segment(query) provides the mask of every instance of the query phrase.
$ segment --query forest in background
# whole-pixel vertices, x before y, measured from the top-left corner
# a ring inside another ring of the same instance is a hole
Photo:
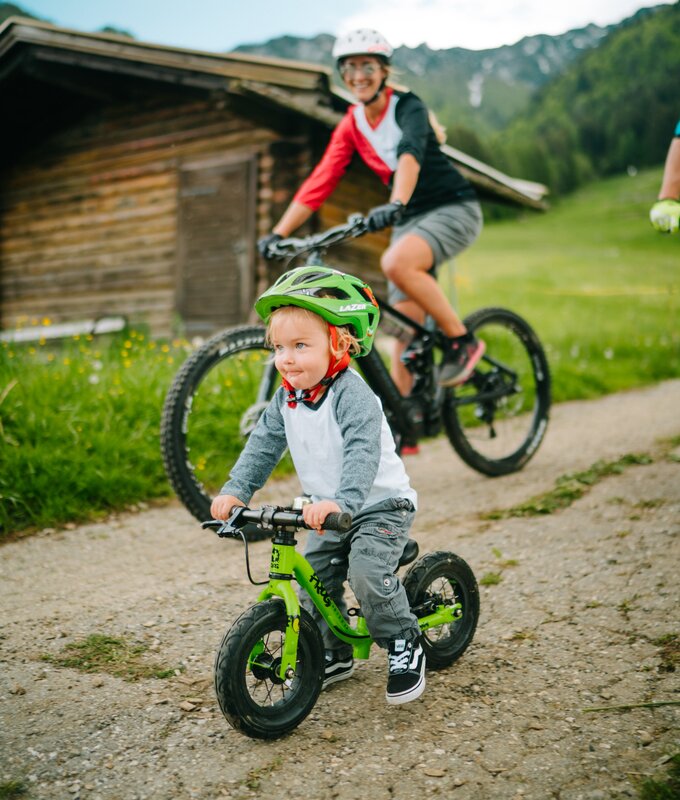
[[[680,3],[675,3],[618,28],[608,35],[600,45],[586,52],[559,76],[538,90],[525,110],[514,118],[502,132],[491,137],[478,155],[508,173],[543,182],[556,194],[568,192],[595,178],[636,170],[663,162],[680,113]]]

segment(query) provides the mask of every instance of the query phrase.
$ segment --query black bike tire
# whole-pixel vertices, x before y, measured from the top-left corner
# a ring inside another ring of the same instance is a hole
[[[191,514],[199,521],[210,520],[211,497],[193,471],[187,450],[185,431],[185,415],[190,414],[191,399],[202,381],[211,370],[228,356],[250,349],[265,349],[265,329],[260,326],[240,326],[222,331],[208,340],[186,360],[176,375],[167,393],[162,411],[160,440],[163,463],[170,483],[178,498]],[[266,538],[268,534],[252,526],[248,527],[249,538],[254,540]]]
[[[426,657],[427,668],[441,669],[449,666],[461,657],[472,641],[477,625],[480,609],[478,585],[472,569],[462,558],[451,552],[438,551],[428,554],[412,564],[402,581],[412,608],[423,603],[428,589],[436,579],[443,578],[456,587],[456,595],[462,606],[462,616],[452,624],[451,635],[443,640],[429,637],[441,630],[437,627],[422,633],[421,640]]]
[[[225,717],[236,730],[251,737],[261,739],[274,739],[285,735],[298,726],[312,710],[322,689],[324,673],[324,645],[319,629],[306,609],[300,609],[300,622],[298,646],[298,668],[302,670],[299,685],[289,699],[274,707],[263,707],[253,701],[246,686],[248,660],[253,649],[266,633],[273,631],[286,631],[287,617],[284,603],[277,598],[255,604],[243,613],[224,636],[216,655],[214,671],[215,689],[218,703]]]
[[[492,459],[479,452],[468,439],[457,415],[455,403],[455,388],[446,390],[442,411],[442,416],[446,432],[451,445],[466,464],[477,471],[490,477],[495,477],[512,473],[522,469],[536,452],[544,437],[547,427],[551,402],[551,382],[548,362],[541,342],[530,324],[516,313],[504,308],[491,307],[479,309],[464,319],[467,329],[474,332],[485,324],[493,322],[504,325],[515,332],[523,344],[530,358],[536,383],[536,401],[531,424],[522,443],[514,452],[499,459]]]

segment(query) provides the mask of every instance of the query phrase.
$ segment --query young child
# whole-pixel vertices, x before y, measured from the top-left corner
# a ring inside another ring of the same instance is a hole
[[[304,521],[316,530],[309,531],[305,555],[340,609],[346,613],[342,582],[348,578],[375,642],[388,651],[387,703],[398,704],[417,699],[425,689],[425,659],[417,620],[410,610],[406,592],[395,573],[415,514],[416,493],[411,487],[377,397],[359,375],[348,367],[351,356],[369,353],[379,318],[378,306],[369,287],[359,279],[326,267],[307,266],[289,271],[258,299],[254,309],[268,324],[268,340],[274,351],[274,361],[283,381],[250,436],[224,487],[212,503],[211,512],[216,519],[227,519],[233,506],[247,504],[256,490],[264,484],[288,446],[304,493],[314,501],[303,508]],[[350,677],[354,669],[352,649],[334,637],[308,597],[301,598],[323,632],[326,651],[324,686]],[[330,512],[350,512],[353,517],[352,529],[345,534],[322,530],[323,521]]]

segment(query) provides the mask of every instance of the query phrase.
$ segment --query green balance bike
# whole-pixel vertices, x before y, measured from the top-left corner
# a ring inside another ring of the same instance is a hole
[[[242,613],[225,635],[217,651],[214,670],[216,696],[223,714],[235,729],[251,737],[265,739],[281,737],[296,728],[312,710],[320,694],[324,678],[324,643],[318,627],[310,614],[301,606],[293,584],[293,579],[307,593],[335,636],[341,641],[352,646],[355,659],[367,659],[373,642],[360,609],[349,609],[347,620],[330,597],[309,563],[296,549],[295,532],[306,527],[300,508],[264,507],[260,509],[235,508],[228,521],[209,520],[202,527],[213,529],[221,537],[242,539],[245,547],[246,570],[251,583],[258,585],[251,574],[248,556],[248,536],[243,532],[255,526],[272,540],[269,579],[254,605]],[[419,621],[428,669],[446,668],[461,657],[473,638],[479,615],[479,594],[475,576],[466,562],[454,553],[442,551],[430,553],[417,560],[418,544],[409,539],[398,566],[411,565],[403,580],[412,611]],[[346,532],[351,528],[351,515],[331,513],[324,523],[324,529]]]

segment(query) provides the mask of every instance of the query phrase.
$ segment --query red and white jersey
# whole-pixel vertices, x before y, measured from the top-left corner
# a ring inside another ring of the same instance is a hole
[[[446,204],[458,202],[475,197],[474,191],[442,152],[430,123],[427,108],[417,96],[409,92],[402,92],[386,87],[387,105],[375,125],[368,122],[363,104],[352,105],[334,131],[324,155],[314,170],[297,192],[294,199],[314,210],[318,209],[334,190],[350,164],[356,153],[386,186],[390,185],[400,156],[406,153],[412,154],[421,167],[417,185],[406,210],[406,217]]]

